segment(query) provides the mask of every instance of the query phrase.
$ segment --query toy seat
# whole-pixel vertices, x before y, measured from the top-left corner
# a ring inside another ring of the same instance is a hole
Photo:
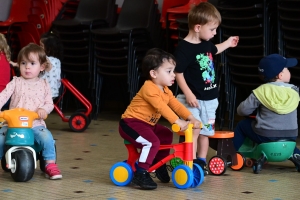
[[[231,157],[231,159],[232,165],[236,165],[238,163],[236,155],[236,151],[234,148],[233,144],[232,139],[234,136],[234,132],[228,131],[215,131],[215,135],[211,136],[209,136],[209,143],[210,147],[217,151],[217,156],[220,156],[226,159],[229,157]]]
[[[128,154],[128,158],[127,163],[131,166],[133,171],[135,172],[136,170],[136,166],[135,164],[139,157],[139,153],[136,147],[128,141],[125,139],[124,138],[124,143],[127,149]]]
[[[240,152],[246,157],[250,158],[250,159],[246,161],[246,165],[250,167],[253,167],[253,172],[257,174],[261,171],[263,165],[266,161],[275,162],[280,162],[284,161],[288,159],[292,156],[296,143],[295,141],[287,140],[279,140],[277,141],[258,144],[256,144],[250,140],[251,139],[246,138],[242,146],[240,147],[239,152]],[[300,170],[299,166],[295,163],[294,163],[298,171]],[[253,160],[255,160],[254,164]]]
[[[257,152],[258,152],[265,154],[267,160],[271,162],[279,162],[284,161],[291,157],[291,156],[296,145],[296,142],[294,141],[280,140],[280,141],[265,143],[259,144],[257,147]]]
[[[213,136],[209,136],[209,143],[210,147],[217,151],[217,155],[212,157],[209,161],[208,163],[208,167],[210,171],[213,175],[221,175],[225,173],[227,166],[228,166],[233,170],[237,171],[242,169],[244,167],[245,159],[241,153],[237,152],[236,151],[233,144],[232,139],[234,136],[234,132],[228,131],[215,131],[215,135]]]

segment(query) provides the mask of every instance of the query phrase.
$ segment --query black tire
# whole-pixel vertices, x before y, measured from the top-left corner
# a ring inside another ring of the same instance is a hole
[[[37,156],[39,157],[37,157],[39,161],[40,169],[42,172],[45,172],[45,167],[46,163],[43,156],[42,157],[42,153],[44,152],[40,151]],[[56,145],[53,146],[55,146],[56,159],[57,161],[57,156]]]
[[[9,149],[6,145],[5,149],[4,154],[1,160],[1,165],[2,169],[6,172],[10,172],[10,168],[9,170],[6,166],[6,162],[5,155],[8,149]]]
[[[40,153],[39,151],[38,157],[40,166],[40,170],[43,172],[45,172],[45,161],[42,155],[42,150]]]
[[[258,167],[261,167],[256,163],[255,163],[252,168],[253,169],[253,173],[256,174],[257,174],[262,170]]]
[[[25,182],[31,179],[33,176],[35,168],[34,163],[36,161],[34,161],[32,153],[28,150],[26,149],[22,149],[12,153],[12,161],[10,162],[14,163],[15,167],[12,169],[11,170],[11,175],[13,179],[17,182]]]
[[[10,168],[9,170],[6,166],[6,161],[5,156],[4,154],[1,160],[1,165],[2,169],[6,172],[10,172]]]
[[[253,166],[253,171],[256,175],[257,174],[261,171],[263,166],[266,161],[266,157],[263,155],[262,154],[261,158],[257,159]]]
[[[87,129],[88,125],[88,120],[85,114],[81,113],[74,113],[69,119],[69,127],[75,132],[82,132]]]

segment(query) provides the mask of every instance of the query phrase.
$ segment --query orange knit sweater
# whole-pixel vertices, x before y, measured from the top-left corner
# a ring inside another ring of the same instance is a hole
[[[156,85],[151,81],[147,80],[141,88],[137,94],[132,100],[130,104],[121,118],[135,118],[150,124],[151,125],[155,125],[162,115],[166,119],[172,124],[179,118],[177,115],[186,120],[191,114],[190,111],[175,98],[171,90],[166,86],[165,86],[163,91]]]

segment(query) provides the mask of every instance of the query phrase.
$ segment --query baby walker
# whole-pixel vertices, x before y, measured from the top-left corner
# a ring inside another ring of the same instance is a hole
[[[172,179],[173,183],[177,188],[181,189],[185,189],[191,187],[196,187],[203,183],[204,177],[204,173],[202,169],[199,165],[193,163],[193,158],[192,154],[193,150],[192,135],[192,129],[193,125],[190,123],[188,129],[184,131],[185,137],[185,141],[182,143],[167,145],[161,145],[159,149],[161,150],[168,149],[172,149],[175,151],[154,165],[150,167],[149,172],[154,172],[158,168],[169,161],[174,158],[179,158],[183,160],[183,163],[176,166],[172,173]],[[131,144],[126,140],[123,141],[128,151],[128,159],[123,162],[119,162],[113,165],[110,170],[110,177],[113,183],[118,186],[124,186],[128,185],[131,181],[136,170],[136,163],[139,157],[139,153],[137,149]],[[180,128],[177,124],[173,124],[171,129],[175,132],[180,132]]]
[[[62,119],[63,122],[67,122],[69,123],[69,127],[75,132],[82,132],[87,129],[91,121],[91,117],[92,107],[91,103],[65,78],[62,78],[61,81],[62,84],[64,89],[62,95],[58,97],[58,99],[54,105],[54,109]],[[86,109],[82,109],[78,110],[69,117],[64,115],[58,105],[66,92],[66,88],[67,89],[84,105]]]
[[[250,139],[246,138],[246,139],[241,147],[240,146],[239,152],[248,159],[246,161],[246,166],[252,167],[255,174],[258,174],[261,170],[263,165],[266,161],[273,162],[280,162],[284,161],[288,159],[292,156],[296,143],[295,141],[284,140],[280,140],[275,142],[271,142],[258,144],[253,143]],[[300,172],[300,166],[296,163],[294,163],[298,172]]]
[[[6,152],[1,161],[1,166],[4,171],[10,171],[12,178],[17,182],[25,182],[29,180],[33,177],[34,171],[36,167],[36,161],[38,157],[40,161],[40,167],[43,172],[45,164],[44,160],[41,156],[42,147],[38,146],[34,141],[34,135],[32,129],[31,129],[33,121],[39,117],[36,112],[30,111],[20,108],[15,109],[7,110],[0,113],[0,117],[7,121],[8,127],[5,137],[5,148]]]
[[[216,151],[216,155],[210,158],[209,162],[208,163],[208,168],[210,172],[211,175],[215,175],[219,176],[224,174],[226,171],[228,166],[229,167],[234,171],[238,171],[242,169],[243,169],[245,163],[245,159],[241,153],[235,151],[232,139],[234,136],[234,132],[228,131],[215,131],[215,133],[213,136],[209,136],[209,146]],[[175,164],[180,163],[180,158],[179,161],[174,162],[172,163],[171,161],[171,167],[175,163]],[[180,137],[180,142],[184,139],[184,135]]]

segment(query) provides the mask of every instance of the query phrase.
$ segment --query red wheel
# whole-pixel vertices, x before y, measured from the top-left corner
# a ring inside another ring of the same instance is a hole
[[[79,109],[75,111],[77,112],[75,113],[82,113],[84,114],[88,111],[85,109]],[[88,125],[91,123],[92,119],[92,117],[90,113],[87,117],[88,121]]]
[[[209,161],[209,166],[208,164],[210,172],[214,175],[221,175],[225,173],[226,172],[227,164],[225,160],[226,159],[222,159],[224,158],[217,156],[212,157]]]
[[[237,158],[237,165],[235,165],[231,166],[231,169],[237,171],[243,169],[243,168],[245,164],[245,159],[243,155],[241,153],[237,152],[236,154]]]
[[[76,113],[72,115],[69,119],[69,126],[73,131],[77,132],[81,132],[85,130],[88,126],[88,120],[86,116],[82,113]]]
[[[254,163],[253,159],[251,159],[247,158],[245,164],[247,167],[252,167]]]

